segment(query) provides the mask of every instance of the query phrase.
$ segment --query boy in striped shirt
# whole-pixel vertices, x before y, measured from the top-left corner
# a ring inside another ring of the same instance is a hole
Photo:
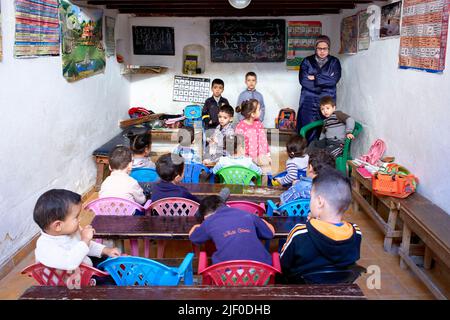
[[[308,154],[313,150],[319,148],[324,149],[335,158],[339,157],[342,153],[344,144],[346,138],[350,139],[354,139],[353,132],[355,125],[355,120],[348,115],[340,111],[336,111],[336,104],[331,96],[325,96],[320,101],[320,110],[324,118],[324,122],[321,134],[318,140],[312,141],[308,148],[307,152]]]
[[[311,192],[310,213],[309,220],[304,224],[296,224],[289,234],[280,254],[282,271],[280,282],[295,283],[303,283],[302,275],[306,273],[330,266],[343,267],[354,264],[360,257],[361,231],[357,225],[342,220],[344,212],[348,209],[351,201],[351,192],[350,181],[338,171],[330,168],[314,178]]]

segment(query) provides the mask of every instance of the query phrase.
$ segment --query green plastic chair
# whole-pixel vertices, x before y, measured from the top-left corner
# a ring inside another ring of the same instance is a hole
[[[344,146],[342,155],[336,158],[336,169],[347,175],[347,160],[351,160],[350,149],[351,143],[351,139],[346,138]],[[306,133],[310,130],[323,125],[323,120],[318,120],[307,125],[301,128],[300,135],[306,138]],[[362,130],[362,125],[355,121],[355,127],[352,133],[354,136],[356,138]]]
[[[231,166],[220,169],[216,174],[219,178],[221,183],[230,184],[250,185],[253,178],[256,178],[256,185],[261,187],[262,181],[261,175],[252,170],[242,166]]]

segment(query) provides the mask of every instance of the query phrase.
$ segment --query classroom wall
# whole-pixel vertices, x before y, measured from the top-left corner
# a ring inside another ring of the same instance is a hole
[[[120,131],[118,121],[127,117],[129,98],[129,82],[121,75],[114,57],[108,58],[105,72],[70,84],[62,77],[62,68],[61,57],[47,57],[32,59],[15,59],[13,55],[14,33],[14,2],[9,0],[1,0],[3,44],[3,59],[0,63],[0,84],[1,128],[0,148],[2,157],[0,159],[0,266],[38,232],[38,228],[33,221],[32,214],[36,200],[44,192],[52,188],[65,188],[80,193],[86,193],[95,183],[96,171],[95,163],[91,155],[93,151]]]
[[[389,39],[372,42],[369,49],[353,55],[339,55],[343,70],[341,80],[338,85],[338,108],[351,115],[365,127],[361,135],[352,146],[352,153],[356,156],[367,153],[370,146],[377,138],[384,140],[387,146],[386,155],[396,156],[396,162],[403,165],[420,178],[418,191],[450,214],[450,200],[449,191],[450,172],[448,165],[450,158],[450,115],[448,108],[450,97],[450,63],[449,54],[447,49],[446,68],[442,74],[435,74],[412,70],[402,70],[398,68],[398,58],[400,37]],[[357,10],[344,10],[341,15],[332,17],[332,48],[335,53],[339,50],[339,33],[341,19],[367,7],[360,5]]]
[[[212,79],[218,77],[223,79],[225,83],[225,89],[223,96],[227,98],[232,106],[235,107],[239,95],[246,87],[244,81],[245,72],[254,71],[258,77],[257,90],[263,94],[266,107],[266,114],[264,123],[266,127],[275,127],[274,121],[280,108],[291,107],[297,111],[300,92],[300,86],[298,80],[298,71],[287,70],[285,63],[211,63],[210,58],[209,18],[170,18],[137,17],[129,19],[129,36],[132,37],[131,26],[135,25],[146,26],[166,26],[175,28],[175,56],[164,56],[132,55],[132,41],[130,41],[130,48],[131,56],[129,64],[138,65],[160,65],[170,67],[165,74],[155,75],[135,75],[131,76],[130,101],[131,106],[143,106],[156,112],[181,113],[183,109],[188,103],[172,101],[172,95],[174,75],[182,75],[182,60],[183,48],[190,44],[200,44],[205,48],[206,58],[206,72],[198,76]],[[323,33],[329,33],[331,27],[330,16],[282,17],[287,21],[318,21],[322,21]],[[258,17],[266,20],[268,17]],[[250,19],[258,19],[257,16]],[[270,17],[276,19],[280,17]]]

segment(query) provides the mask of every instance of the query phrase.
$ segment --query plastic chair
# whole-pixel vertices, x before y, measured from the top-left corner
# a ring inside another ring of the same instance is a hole
[[[241,166],[230,166],[221,169],[215,174],[219,176],[221,183],[230,184],[250,185],[253,178],[256,178],[256,185],[261,187],[262,180],[260,175],[254,171],[245,167]]]
[[[202,172],[203,171],[208,174],[209,174],[209,181],[210,183],[214,183],[214,175],[210,169],[203,165],[199,163],[191,162],[187,163],[185,163],[184,168],[184,173],[182,181],[184,183],[199,183],[200,181],[200,176]]]
[[[151,168],[135,168],[131,170],[130,176],[139,182],[154,182],[159,180],[159,177],[155,169]]]
[[[268,175],[268,186],[273,186],[272,183],[272,179],[278,178],[282,178],[286,176],[287,172],[288,171],[283,171],[274,176]],[[304,177],[306,177],[306,170],[298,170],[297,178]],[[285,186],[290,186],[293,184],[288,184],[286,185],[282,185]]]
[[[274,283],[275,274],[281,272],[281,266],[278,252],[272,253],[272,266],[260,262],[249,260],[233,260],[219,263],[208,267],[208,262],[206,252],[200,252],[198,268],[198,274],[202,276],[202,284],[220,286],[261,286]]]
[[[261,217],[265,214],[266,211],[264,203],[257,204],[253,202],[247,201],[228,201],[226,204],[230,207],[240,209],[244,211],[251,212],[249,213],[255,214]]]
[[[298,216],[305,217],[309,214],[310,210],[310,199],[298,199],[287,203],[279,207],[278,208],[272,200],[267,200],[267,216],[273,216],[273,213],[276,211],[280,213],[280,215],[294,216]]]
[[[189,199],[173,197],[169,197],[158,200],[150,204],[149,208],[150,212],[155,213],[161,216],[194,216],[197,211],[199,207],[198,203]],[[167,240],[157,240],[157,258],[163,258]],[[149,240],[144,241],[144,246],[145,256],[148,257],[149,245]],[[193,250],[198,251],[195,246]]]
[[[47,286],[61,286],[74,287],[79,286],[95,286],[96,283],[92,276],[104,277],[109,275],[107,273],[82,263],[79,268],[81,278],[79,284],[78,281],[77,272],[52,268],[46,266],[40,263],[35,263],[35,264],[28,266],[21,271],[21,274],[25,274],[35,279],[40,285]]]
[[[356,264],[345,267],[328,266],[302,275],[301,274],[299,283],[312,284],[350,284],[354,282],[361,274],[366,272],[365,268]]]
[[[347,175],[347,161],[351,159],[350,151],[351,143],[351,139],[346,138],[345,141],[342,155],[336,158],[336,169]],[[323,120],[318,120],[307,125],[301,128],[300,133],[301,136],[306,137],[307,132],[310,130],[323,125]],[[354,136],[356,138],[362,130],[362,125],[355,121],[355,125],[354,129],[352,133]]]
[[[109,259],[99,264],[98,267],[103,269],[110,274],[118,286],[177,286],[183,278],[183,280],[185,285],[193,285],[193,273],[192,262],[194,255],[193,253],[188,253],[179,267],[170,267],[153,260],[139,257],[134,257],[130,256],[126,257],[118,257]]]
[[[134,214],[136,210],[143,212],[147,212],[152,201],[148,200],[143,207],[139,204],[129,200],[120,198],[112,197],[106,197],[94,200],[90,202],[85,206],[85,210],[91,210],[96,215],[106,215],[125,216],[129,216]],[[135,238],[130,241],[132,255],[137,256],[139,255],[138,241]]]

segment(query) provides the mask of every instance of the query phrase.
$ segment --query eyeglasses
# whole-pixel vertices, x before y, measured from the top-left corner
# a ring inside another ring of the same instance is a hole
[[[330,49],[327,47],[317,47],[316,50],[319,51],[327,51]]]

